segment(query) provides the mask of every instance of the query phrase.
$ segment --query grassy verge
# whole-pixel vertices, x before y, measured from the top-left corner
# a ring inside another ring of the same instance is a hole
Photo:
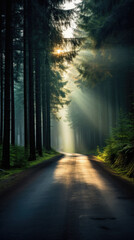
[[[11,168],[8,170],[6,170],[0,169],[0,180],[5,180],[11,177],[16,175],[17,174],[22,172],[27,169],[32,168],[32,167],[37,165],[47,160],[59,155],[59,153],[53,150],[49,151],[50,152],[43,151],[43,156],[41,157],[37,155],[35,161],[30,161],[29,163],[28,159],[27,154],[24,153],[24,148],[22,147],[15,147],[11,149]]]
[[[113,173],[114,173],[124,179],[134,184],[134,178],[132,172],[133,174],[134,166],[134,162],[132,161],[127,165],[125,164],[123,160],[122,159],[120,163],[118,160],[118,159],[117,157],[117,161],[113,162],[115,161],[110,161],[105,154],[105,152],[99,152],[97,156],[96,155],[97,159],[98,159],[105,164],[106,167],[110,169],[109,170]],[[123,162],[124,164],[121,163]]]
[[[44,150],[43,155],[44,156],[40,157],[38,156],[35,161],[32,161],[28,162],[28,168],[36,165],[44,161],[45,160],[47,160],[51,158],[59,155],[59,153],[53,150],[49,151],[51,152],[45,152]]]
[[[119,119],[118,120],[115,127],[111,130],[111,133],[108,139],[106,139],[105,143],[105,147],[102,149],[97,148],[98,156],[101,160],[102,160],[115,172],[119,175],[123,177],[123,178],[130,179],[130,181],[134,181],[134,108],[134,104],[132,104],[132,108],[133,110],[131,113],[127,114],[120,111]]]

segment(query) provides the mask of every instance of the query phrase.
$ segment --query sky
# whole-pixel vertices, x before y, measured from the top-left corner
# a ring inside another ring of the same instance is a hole
[[[67,29],[63,31],[63,34],[65,38],[72,38],[73,36],[73,32],[76,27],[75,21],[73,19],[71,22],[71,27],[70,27]],[[72,2],[66,2],[63,6],[64,9],[72,9],[76,7],[76,5],[80,3],[81,2],[83,1],[81,0],[72,0]]]
[[[65,1],[67,2],[64,4],[64,8],[66,9],[70,9],[74,8],[76,4],[80,3],[82,0],[73,0],[70,2]]]

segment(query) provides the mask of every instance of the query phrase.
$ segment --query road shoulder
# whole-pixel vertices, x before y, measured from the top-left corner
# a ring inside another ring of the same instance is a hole
[[[37,173],[43,168],[45,168],[50,165],[50,164],[59,160],[64,156],[63,154],[59,154],[59,155],[53,157],[49,159],[45,160],[41,162],[36,165],[30,167],[30,168],[22,170],[21,172],[12,174],[12,175],[5,179],[1,179],[0,182],[0,196],[1,198],[4,197],[9,194],[21,185],[28,181],[31,177]]]
[[[91,162],[95,167],[96,169],[98,168],[101,172],[103,174],[109,178],[111,178],[116,184],[117,185],[122,188],[125,189],[123,190],[134,198],[134,179],[130,179],[124,176],[122,176],[120,175],[111,168],[110,167],[110,166],[103,161],[98,158],[97,157],[93,155],[89,155],[88,157]]]

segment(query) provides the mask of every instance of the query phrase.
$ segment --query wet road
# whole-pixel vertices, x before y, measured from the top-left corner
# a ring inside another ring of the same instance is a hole
[[[97,163],[85,156],[81,155],[68,155],[58,161],[53,163],[46,168],[41,169],[39,172],[16,191],[6,200],[0,203],[0,239],[3,240],[71,240],[95,240],[132,239],[134,235],[134,199],[125,193],[123,186],[119,186],[108,174],[101,170]]]

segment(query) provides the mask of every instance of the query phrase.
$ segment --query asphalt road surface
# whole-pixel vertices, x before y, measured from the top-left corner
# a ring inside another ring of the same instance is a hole
[[[92,159],[92,156],[90,159],[85,155],[67,155],[58,161],[51,164],[47,167],[40,170],[18,189],[0,203],[0,240],[102,240],[125,240],[134,239],[134,200],[130,192],[125,189],[124,185],[119,184]]]

